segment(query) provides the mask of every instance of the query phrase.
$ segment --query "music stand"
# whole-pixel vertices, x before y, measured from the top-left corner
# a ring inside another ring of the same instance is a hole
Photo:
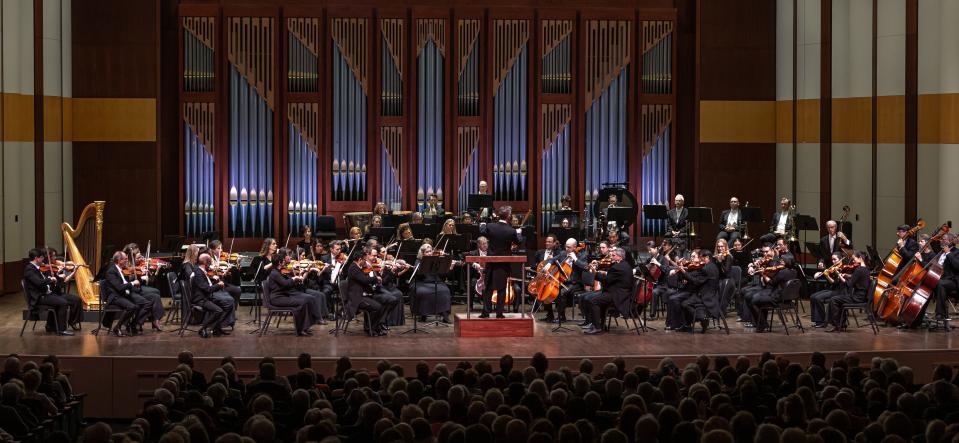
[[[687,210],[687,223],[713,223],[713,219],[712,208],[704,207],[689,207]],[[693,238],[695,244],[695,237],[687,231],[687,237]],[[692,247],[695,245],[690,245],[688,246]]]
[[[469,264],[474,263],[479,263],[485,267],[485,263],[515,263],[519,264],[522,283],[521,294],[520,294],[522,305],[520,313],[524,318],[526,316],[525,307],[525,298],[522,293],[522,288],[526,288],[526,277],[524,272],[522,272],[522,266],[527,262],[527,258],[521,254],[516,256],[469,256],[465,258],[465,263]],[[467,319],[471,318],[472,304],[473,285],[467,284]],[[467,266],[467,282],[471,282],[471,276],[472,266]],[[511,265],[511,276],[513,273],[513,265]],[[508,279],[506,284],[511,284]],[[502,294],[503,298],[507,294]]]
[[[394,254],[397,259],[402,259],[408,263],[413,263],[416,261],[420,246],[424,243],[420,240],[405,240],[397,242],[397,250],[401,254]]]
[[[469,247],[469,242],[465,236],[460,234],[447,234],[440,240],[434,249],[443,250],[447,254],[453,254],[467,251]]]
[[[797,214],[796,217],[796,225],[795,229],[803,231],[803,242],[806,242],[806,231],[819,231],[820,229],[818,223],[814,217],[809,215]]]
[[[468,194],[467,199],[467,211],[475,211],[479,216],[484,208],[489,208],[489,216],[492,216],[493,201],[494,201],[492,194]]]
[[[606,212],[607,221],[615,221],[619,230],[624,231],[636,221],[636,207],[613,207],[611,208],[607,208]]]
[[[382,244],[388,241],[394,236],[396,232],[396,228],[392,227],[379,227],[377,228],[370,228],[368,233],[364,237],[367,241],[371,238],[375,238]]]
[[[562,210],[553,212],[552,217],[552,226],[560,226],[562,219],[568,219],[571,227],[579,227],[579,223],[580,219],[578,211],[570,210]]]
[[[383,226],[398,226],[404,223],[409,222],[411,218],[411,214],[384,214],[382,216]]]
[[[746,223],[746,228],[748,232],[748,225],[750,222],[755,223],[763,222],[763,217],[761,208],[757,207],[741,207],[740,211],[743,223]]]
[[[434,239],[439,233],[441,229],[441,225],[437,224],[409,224],[410,228],[414,238],[419,239]]]
[[[470,241],[474,241],[480,236],[479,231],[478,225],[472,224],[465,224],[459,223],[455,225],[456,231],[458,233],[465,236]]]
[[[663,205],[643,205],[643,215],[644,219],[649,220],[666,220],[669,218],[668,214],[668,210],[667,206]],[[654,242],[657,236],[656,234],[656,230],[654,230]]]
[[[549,232],[554,235],[561,244],[565,244],[566,240],[571,238],[578,239],[583,238],[579,235],[581,234],[579,229],[567,228],[557,228],[553,227]]]
[[[821,262],[827,265],[831,263],[831,259],[826,251],[822,250],[817,242],[811,242],[805,241],[804,243],[806,248],[808,252],[816,258],[818,262]]]

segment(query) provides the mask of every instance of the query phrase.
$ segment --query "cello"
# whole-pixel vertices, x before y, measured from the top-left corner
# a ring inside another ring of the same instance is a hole
[[[903,258],[899,252],[897,247],[893,247],[890,252],[883,261],[883,266],[877,277],[877,282],[873,295],[873,305],[876,315],[880,313],[878,309],[882,300],[883,293],[889,286]],[[913,236],[926,225],[923,219],[919,219],[916,225],[908,231],[906,238]]]
[[[918,261],[913,260],[901,275],[898,286],[886,289],[883,296],[882,319],[893,322],[900,322],[905,325],[912,325],[920,315],[936,287],[942,274],[942,267],[938,262],[944,251],[932,258],[928,264],[924,266]],[[926,242],[926,247],[939,240],[951,230],[948,223],[941,226],[934,235]]]
[[[539,302],[547,304],[552,303],[558,296],[565,283],[572,271],[571,257],[568,254],[565,260],[555,266],[549,266],[538,274],[536,278],[544,277],[540,279],[540,284],[536,289],[535,294]],[[581,251],[585,248],[585,243],[579,243],[573,252],[577,253]]]

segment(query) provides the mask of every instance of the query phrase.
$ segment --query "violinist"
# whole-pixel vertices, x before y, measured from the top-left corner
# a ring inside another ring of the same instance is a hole
[[[230,335],[222,329],[225,321],[228,317],[234,317],[235,305],[231,297],[217,297],[215,293],[222,293],[226,284],[219,280],[215,281],[210,278],[208,274],[212,271],[211,267],[213,262],[210,254],[202,253],[198,258],[198,266],[194,272],[191,282],[191,304],[202,308],[204,315],[198,334],[203,338],[209,338],[211,334],[215,336]]]
[[[376,286],[382,282],[381,278],[374,275],[371,271],[367,272],[365,268],[369,268],[375,256],[371,248],[363,247],[360,254],[356,256],[356,259],[348,264],[346,294],[341,294],[344,300],[344,312],[348,320],[352,320],[355,316],[358,309],[363,309],[366,313],[370,329],[367,332],[372,336],[381,336],[386,335],[386,328],[383,324],[384,306],[372,297],[376,291]]]
[[[236,266],[224,261],[218,260],[224,255],[222,251],[222,243],[218,240],[212,240],[209,245],[210,249],[206,252],[198,251],[200,253],[195,264],[199,264],[199,258],[208,254],[211,260],[206,269],[207,276],[217,288],[211,295],[211,300],[224,310],[223,326],[234,328],[236,319],[235,312],[235,307],[239,305],[241,292],[241,288],[226,281],[236,275]],[[214,329],[215,335],[223,335],[222,331],[218,333]],[[194,274],[199,273],[194,270]]]
[[[751,281],[740,289],[740,302],[738,308],[738,321],[742,321],[744,327],[749,328],[753,326],[753,320],[752,312],[747,306],[747,301],[752,299],[754,295],[764,288],[761,271],[767,265],[774,262],[776,258],[776,250],[768,244],[764,244],[761,249],[761,256],[755,261],[749,264],[746,272]]]
[[[831,299],[838,294],[836,290],[839,289],[838,279],[829,275],[835,275],[840,272],[843,265],[843,258],[844,254],[840,251],[831,253],[831,265],[827,270],[830,272],[822,271],[817,272],[814,276],[815,280],[826,275],[833,279],[828,288],[813,293],[810,297],[811,320],[814,328],[825,328],[827,325],[826,308],[829,304]]]
[[[436,243],[435,244],[439,247],[444,247],[443,238],[449,235],[458,235],[455,225],[455,221],[452,219],[448,219],[443,223],[440,234],[437,237]]]
[[[548,272],[550,267],[554,264],[554,258],[559,255],[559,243],[555,234],[551,233],[546,236],[544,244],[545,248],[537,251],[534,256],[534,259],[537,272]],[[540,321],[550,323],[554,322],[554,314],[552,304],[545,305],[546,316],[540,319]],[[565,313],[561,317],[565,320]]]
[[[776,305],[780,299],[782,291],[788,282],[796,278],[797,274],[793,268],[794,262],[792,255],[780,256],[778,264],[760,269],[757,273],[761,275],[762,289],[753,293],[752,297],[745,300],[745,304],[750,310],[754,326],[757,333],[770,331],[766,316],[761,313],[764,308],[770,308]]]
[[[649,258],[646,264],[638,264],[636,267],[654,265],[660,267],[660,277],[653,289],[650,304],[654,308],[650,315],[650,318],[656,318],[658,314],[658,307],[663,300],[668,300],[669,296],[676,291],[668,288],[668,278],[671,267],[669,258],[666,255],[666,251],[671,251],[671,243],[665,240],[662,246],[657,245],[652,240],[647,243],[647,250]],[[636,269],[633,274],[637,274]]]
[[[712,260],[717,266],[719,271],[719,279],[727,278],[734,263],[734,260],[730,251],[726,240],[721,238],[716,240],[715,245],[715,255],[713,255]]]
[[[216,273],[215,280],[224,282],[224,286],[222,290],[229,294],[237,305],[238,304],[241,292],[241,288],[236,285],[228,283],[229,280],[238,278],[238,271],[235,263],[228,263],[228,259],[222,250],[222,243],[218,240],[212,240],[209,245],[211,258],[212,259],[211,268]]]
[[[320,271],[319,266],[313,265],[311,266],[303,266],[295,272],[297,272],[304,277],[302,292],[308,296],[313,297],[312,310],[312,319],[318,324],[325,325],[328,323],[325,319],[328,315],[326,295],[319,290],[319,286],[315,281]],[[299,263],[310,263],[314,262],[307,259],[307,253],[304,249],[297,248],[296,253]]]
[[[74,335],[72,331],[67,330],[66,326],[69,301],[64,297],[56,294],[54,287],[59,286],[64,280],[48,269],[45,273],[41,269],[44,265],[47,255],[45,249],[35,248],[28,251],[29,262],[26,266],[23,273],[25,293],[31,310],[37,306],[42,306],[52,308],[56,314],[56,324],[51,317],[47,319],[47,332],[55,332],[59,335]],[[72,275],[68,276],[72,279]]]
[[[686,281],[685,286],[679,291],[671,296],[667,302],[666,329],[691,332],[693,322],[699,319],[704,333],[708,324],[707,307],[711,314],[714,307],[719,306],[716,296],[718,289],[719,271],[716,265],[712,261],[712,253],[708,250],[693,250],[690,255],[688,262],[684,261],[677,266],[670,270],[670,274],[678,275]]]
[[[385,248],[374,244],[367,246],[373,251],[373,258],[370,264],[375,274],[381,278],[381,282],[374,294],[373,298],[381,304],[385,310],[383,320],[387,330],[392,326],[399,326],[405,324],[405,318],[402,300],[403,292],[398,288],[400,275],[406,272],[408,268],[398,265],[395,260],[389,263],[385,263]]]
[[[827,251],[830,255],[836,252],[842,252],[844,248],[852,248],[852,243],[843,232],[839,231],[837,222],[833,220],[826,221],[827,234],[820,239],[820,249],[825,252]],[[825,264],[821,259],[818,264],[820,269],[824,268]]]
[[[610,247],[620,247],[625,249],[628,245],[628,235],[617,228],[610,231],[607,237],[607,242]]]
[[[451,309],[451,291],[441,278],[435,274],[425,274],[421,272],[419,267],[422,262],[423,257],[433,255],[434,252],[431,245],[425,244],[419,248],[417,255],[417,284],[415,285],[414,304],[416,311],[413,315],[420,315],[420,321],[425,322],[428,315],[438,315],[443,323],[449,323],[449,316]]]
[[[856,265],[851,274],[838,274],[840,289],[837,290],[837,295],[831,298],[829,308],[830,327],[826,329],[826,332],[834,332],[843,330],[845,320],[843,308],[846,304],[855,303],[865,303],[867,295],[867,289],[871,283],[869,275],[869,269],[865,262],[865,254],[860,251],[855,251],[852,256],[852,261]]]
[[[409,223],[403,223],[398,226],[397,231],[397,238],[401,240],[401,241],[414,240],[412,230]]]
[[[597,293],[593,293],[588,297],[584,294],[584,303],[588,309],[585,312],[590,323],[584,330],[584,334],[591,335],[602,334],[605,323],[604,319],[605,311],[609,306],[615,306],[618,311],[627,315],[630,311],[630,301],[633,286],[632,269],[625,260],[625,250],[617,247],[610,250],[610,257],[612,264],[606,271],[597,271],[594,264],[590,267],[597,273],[597,277],[603,284],[603,289]]]
[[[354,226],[348,230],[348,235],[347,239],[350,241],[357,241],[362,240],[363,236],[362,230],[358,227]]]
[[[275,255],[268,278],[268,283],[272,304],[278,307],[292,308],[293,312],[294,322],[297,336],[311,336],[313,331],[309,330],[314,323],[313,312],[317,311],[314,305],[315,299],[301,291],[303,276],[292,274],[290,266],[292,259],[290,250],[286,248],[279,248]]]
[[[263,242],[258,256],[254,257],[249,267],[250,273],[249,278],[257,285],[266,280],[273,269],[275,259],[278,248],[278,243],[274,238],[266,237]]]
[[[104,280],[101,284],[106,285],[104,289],[106,296],[106,310],[119,310],[123,312],[115,327],[111,327],[113,320],[110,312],[104,313],[102,326],[108,328],[112,334],[119,337],[124,336],[121,327],[126,324],[131,335],[138,335],[142,333],[142,323],[150,313],[151,303],[139,294],[137,290],[142,282],[138,279],[128,280],[124,275],[124,269],[129,270],[127,254],[122,251],[116,251],[112,257],[113,266],[108,266],[104,275]]]
[[[941,241],[942,250],[939,260],[943,269],[939,283],[935,290],[936,308],[935,315],[937,320],[943,321],[949,319],[949,309],[948,296],[955,296],[959,287],[959,248],[956,248],[956,234],[948,233],[943,235]]]
[[[306,251],[311,251],[311,246],[316,240],[312,234],[312,230],[311,226],[307,224],[302,226],[301,233],[302,239],[295,246]],[[211,243],[211,249],[212,247],[212,241]]]
[[[152,330],[159,332],[163,332],[159,322],[163,318],[164,312],[160,290],[149,285],[151,281],[151,275],[149,266],[136,243],[131,243],[125,246],[124,251],[127,255],[129,260],[134,263],[133,268],[136,275],[130,275],[131,279],[139,278],[142,282],[137,289],[137,292],[150,303],[151,309],[148,316],[152,321]]]
[[[59,284],[53,285],[51,288],[54,294],[64,298],[68,304],[68,314],[67,323],[73,330],[80,330],[83,319],[83,302],[77,295],[66,292],[66,285],[74,279],[78,267],[70,262],[61,262],[57,260],[57,251],[53,248],[48,248],[48,256],[54,263],[53,271],[55,275],[59,280]],[[48,326],[54,326],[50,322]],[[49,327],[47,331],[53,331]]]

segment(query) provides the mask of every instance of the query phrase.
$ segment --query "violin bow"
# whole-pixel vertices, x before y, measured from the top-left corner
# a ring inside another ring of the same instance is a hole
[[[48,271],[50,277],[53,277],[53,263],[51,259],[50,251],[49,247],[45,245],[44,247],[47,259]]]

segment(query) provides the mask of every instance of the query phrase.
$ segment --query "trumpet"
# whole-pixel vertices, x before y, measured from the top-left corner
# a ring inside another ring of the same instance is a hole
[[[748,228],[748,223],[746,222],[741,222],[742,226],[743,224],[744,231],[742,239],[747,241],[751,240],[750,239]],[[749,206],[749,201],[747,200],[744,206],[744,208],[748,208]]]
[[[788,233],[787,242],[792,243],[798,241],[796,234],[796,227],[795,223],[796,215],[796,206],[794,203],[790,206],[787,225]]]

